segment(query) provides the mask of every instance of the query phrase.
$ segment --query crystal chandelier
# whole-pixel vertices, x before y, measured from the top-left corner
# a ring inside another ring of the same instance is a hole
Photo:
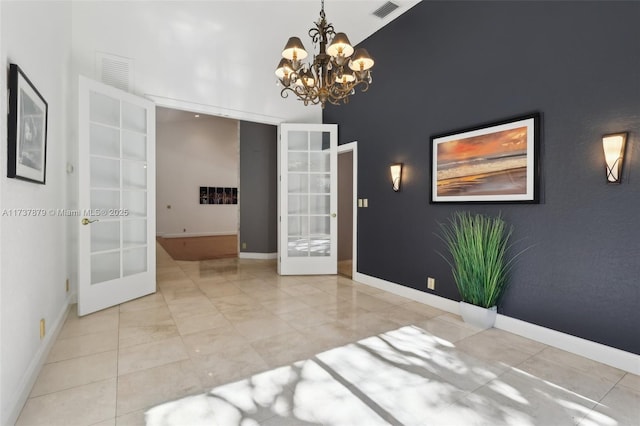
[[[308,55],[299,37],[290,37],[282,53],[282,58],[275,72],[282,87],[281,96],[286,99],[291,91],[306,105],[320,103],[323,109],[327,101],[332,104],[339,105],[340,101],[346,104],[349,100],[349,96],[355,94],[355,88],[359,85],[362,92],[366,92],[372,81],[371,72],[374,62],[364,48],[353,49],[345,33],[336,33],[332,24],[327,23],[324,8],[324,0],[322,0],[319,20],[315,23],[315,27],[308,31],[315,47],[319,42],[319,53],[313,57],[312,63],[306,64],[302,62]]]

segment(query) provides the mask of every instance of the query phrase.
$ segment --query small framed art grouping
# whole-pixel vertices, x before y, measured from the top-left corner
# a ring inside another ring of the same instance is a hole
[[[535,113],[451,132],[431,137],[431,203],[539,203],[539,169],[540,113]]]
[[[23,72],[17,64],[10,64],[9,75],[8,152],[8,166],[7,177],[17,178],[45,185],[46,175],[47,119],[48,115],[48,104],[40,93]]]

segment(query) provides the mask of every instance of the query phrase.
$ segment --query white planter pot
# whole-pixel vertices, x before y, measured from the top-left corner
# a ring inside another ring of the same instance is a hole
[[[460,303],[460,313],[465,322],[482,329],[492,328],[495,322],[497,314],[497,307],[485,308],[481,307],[461,301]]]

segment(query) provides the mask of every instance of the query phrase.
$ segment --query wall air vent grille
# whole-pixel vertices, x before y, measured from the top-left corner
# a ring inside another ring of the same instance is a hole
[[[382,19],[383,19],[399,7],[398,5],[390,1],[388,1],[379,8],[373,12],[373,16],[374,15]]]
[[[133,83],[132,79],[133,71],[133,60],[131,59],[99,52],[96,52],[96,64],[97,72],[100,81],[106,84],[131,93],[133,89]]]

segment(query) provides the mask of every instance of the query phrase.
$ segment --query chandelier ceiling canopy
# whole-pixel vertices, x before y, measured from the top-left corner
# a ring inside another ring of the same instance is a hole
[[[327,23],[324,8],[324,0],[322,0],[321,5],[320,17],[313,28],[308,31],[314,46],[319,46],[319,53],[315,54],[312,61],[307,65],[302,61],[309,56],[299,37],[290,37],[282,53],[282,58],[275,72],[282,86],[281,95],[284,99],[292,92],[307,105],[321,104],[323,109],[326,102],[339,106],[341,101],[346,104],[349,100],[349,96],[355,94],[355,88],[359,86],[362,92],[366,92],[372,81],[371,72],[374,62],[364,47],[354,49],[345,33],[340,32],[336,33],[332,24]]]

